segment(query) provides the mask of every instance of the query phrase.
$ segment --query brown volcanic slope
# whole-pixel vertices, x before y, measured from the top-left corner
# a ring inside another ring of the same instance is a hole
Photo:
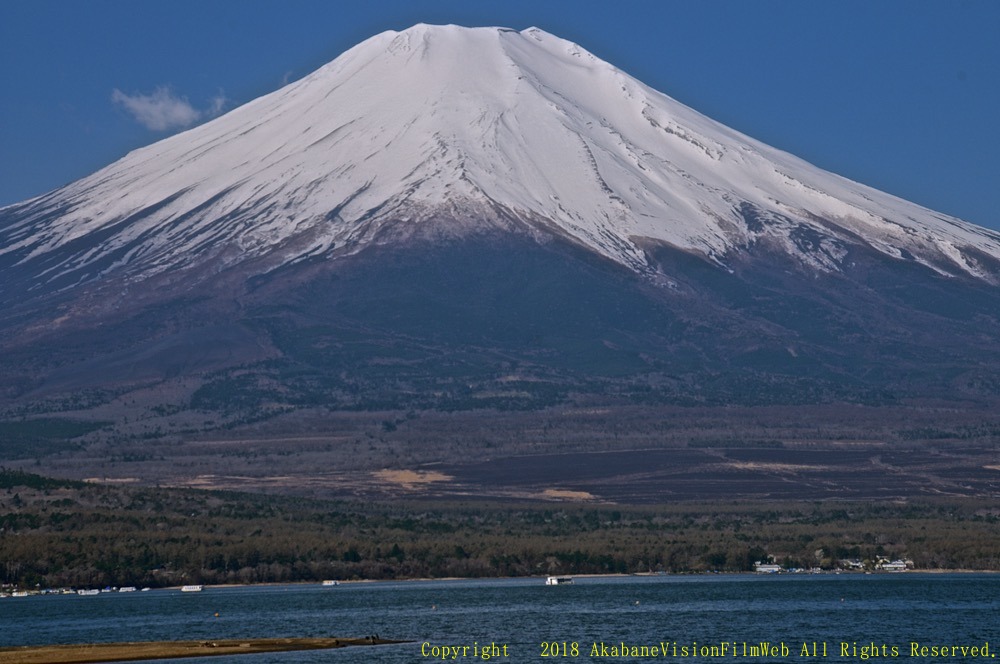
[[[634,450],[618,452],[554,454],[504,458],[465,465],[434,465],[403,470],[255,476],[207,474],[190,479],[177,478],[177,484],[194,488],[232,489],[331,496],[376,498],[399,497],[448,499],[527,500],[634,504],[724,500],[879,500],[937,496],[994,497],[1000,494],[1000,466],[993,451],[972,448],[952,450],[947,454],[935,451],[842,450],[719,449],[709,450]]]
[[[49,456],[43,465],[47,474],[99,481],[258,491],[324,497],[475,499],[649,503],[713,500],[875,500],[937,496],[1000,496],[1000,453],[997,446],[998,417],[984,418],[978,413],[951,413],[945,429],[938,409],[838,407],[758,408],[631,408],[565,408],[525,413],[367,413],[339,414],[294,412],[223,436],[171,437],[106,447],[99,445]],[[11,463],[35,473],[40,466],[32,459]]]

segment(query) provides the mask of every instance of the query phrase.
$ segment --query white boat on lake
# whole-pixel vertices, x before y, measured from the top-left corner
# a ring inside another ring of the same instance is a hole
[[[565,585],[573,583],[573,578],[569,576],[548,576],[545,581],[545,585]]]
[[[186,585],[181,587],[181,592],[200,592],[204,589],[202,585]]]

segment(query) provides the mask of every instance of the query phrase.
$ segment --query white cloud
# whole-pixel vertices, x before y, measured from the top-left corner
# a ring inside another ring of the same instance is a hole
[[[219,93],[210,100],[209,107],[206,112],[209,117],[214,117],[220,115],[229,101],[222,89]]]
[[[193,107],[186,98],[177,96],[167,87],[161,86],[148,95],[139,94],[128,95],[115,88],[112,94],[112,101],[122,106],[138,122],[150,130],[162,131],[190,126],[200,118],[202,113]],[[225,102],[225,97],[221,94],[221,101],[218,101],[218,110]],[[219,98],[212,102],[214,109]]]

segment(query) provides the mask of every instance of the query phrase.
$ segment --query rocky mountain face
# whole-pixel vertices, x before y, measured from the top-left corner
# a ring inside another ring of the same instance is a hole
[[[932,398],[992,403],[1000,393],[1000,234],[929,210],[829,173],[721,125],[627,75],[578,46],[542,31],[421,25],[372,37],[312,74],[205,124],[136,151],[99,172],[45,195],[0,209],[0,389],[10,413],[89,407],[143,393],[143,406],[220,414],[216,423],[301,409],[536,409],[576,400],[671,404],[880,403]]]

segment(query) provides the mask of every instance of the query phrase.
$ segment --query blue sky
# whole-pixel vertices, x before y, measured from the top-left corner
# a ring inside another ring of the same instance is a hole
[[[541,28],[577,43],[646,83],[732,127],[832,171],[927,206],[1000,230],[1000,39],[1000,2],[989,0],[688,1],[622,2],[565,2],[554,0],[337,2],[326,0],[90,0],[83,2],[44,0],[0,0],[0,206],[37,195],[94,171],[128,152],[277,88],[312,71],[356,43],[386,29],[404,29],[417,22]]]

